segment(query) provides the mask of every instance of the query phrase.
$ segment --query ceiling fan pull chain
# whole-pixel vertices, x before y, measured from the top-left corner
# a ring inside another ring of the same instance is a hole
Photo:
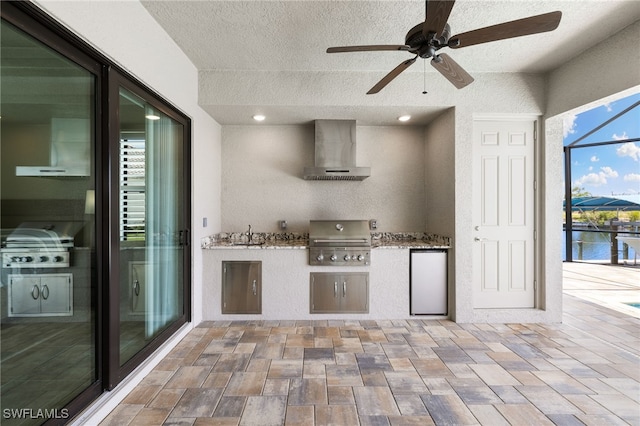
[[[423,73],[424,79],[423,86],[423,90],[422,94],[427,94],[426,87],[426,60],[423,59]]]

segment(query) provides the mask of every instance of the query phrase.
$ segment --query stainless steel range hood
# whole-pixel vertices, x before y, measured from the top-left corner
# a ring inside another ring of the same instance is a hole
[[[313,167],[304,167],[304,180],[353,180],[360,181],[370,176],[371,172],[370,167],[357,167],[355,163],[356,159],[356,120],[315,120],[315,163]]]

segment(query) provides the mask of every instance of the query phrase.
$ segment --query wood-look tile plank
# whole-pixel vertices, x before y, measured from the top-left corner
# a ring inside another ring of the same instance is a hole
[[[550,426],[554,424],[541,412],[533,404],[505,404],[503,405],[496,405],[494,406],[511,425],[539,425],[543,426],[546,425]]]
[[[355,405],[355,399],[353,393],[352,387],[348,386],[327,386],[328,396],[328,401],[329,405]]]
[[[297,406],[287,405],[284,426],[311,426],[315,425],[315,411],[313,405],[301,406]]]
[[[363,381],[358,367],[349,365],[326,365],[327,385],[330,386],[364,386]]]
[[[286,410],[286,397],[282,396],[250,396],[247,399],[244,411],[239,424],[242,426],[279,426],[283,424],[285,420]]]
[[[288,395],[289,389],[290,379],[275,379],[267,378],[263,390],[263,395],[265,396]]]
[[[295,378],[290,380],[290,387],[288,395],[288,405],[322,405],[327,404],[327,387],[325,379],[311,379]]]
[[[150,408],[145,407],[135,416],[128,426],[141,426],[156,425],[163,424],[167,418],[170,412],[170,409]]]
[[[222,388],[210,388],[192,389],[187,389],[170,414],[169,418],[182,417],[211,417],[222,394]]]
[[[360,424],[358,417],[358,413],[355,405],[319,405],[315,407],[316,426],[346,425],[356,425]]]
[[[469,405],[468,408],[476,418],[481,425],[502,426],[510,426],[510,424],[495,407],[494,405]]]
[[[265,381],[267,376],[267,372],[234,372],[224,392],[224,396],[242,396],[261,395]]]
[[[380,416],[399,415],[400,413],[390,390],[388,387],[378,386],[367,386],[365,387],[355,387],[353,388],[358,414],[361,416]]]
[[[155,398],[148,403],[147,407],[153,408],[166,409],[171,409],[175,406],[182,396],[187,389],[161,389],[155,397]]]
[[[242,414],[246,401],[246,397],[240,396],[225,396],[221,397],[215,410],[212,417],[238,418],[239,419]]]
[[[397,405],[402,416],[430,416],[422,400],[418,394],[393,394]]]
[[[522,384],[517,380],[507,371],[498,364],[472,364],[469,366],[488,386],[514,386]]]
[[[477,421],[462,400],[456,395],[420,395],[431,416],[437,425],[443,424],[456,425],[476,425]]]
[[[178,369],[165,386],[167,388],[198,388],[202,385],[211,371],[211,367],[205,366],[183,366]]]
[[[429,392],[422,378],[415,372],[401,372],[385,371],[384,374],[392,393],[396,396],[406,394],[425,394]]]

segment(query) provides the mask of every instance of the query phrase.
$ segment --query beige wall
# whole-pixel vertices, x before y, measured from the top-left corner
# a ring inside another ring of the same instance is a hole
[[[380,232],[423,232],[425,224],[424,147],[423,127],[410,126],[357,126],[357,165],[371,167],[371,176],[363,181],[307,181],[302,178],[303,168],[314,164],[314,124],[305,125],[268,126],[224,126],[222,148],[222,227],[224,231],[236,232],[245,231],[250,223],[256,232],[276,232],[279,220],[287,220],[291,232],[307,232],[310,219],[377,219]]]

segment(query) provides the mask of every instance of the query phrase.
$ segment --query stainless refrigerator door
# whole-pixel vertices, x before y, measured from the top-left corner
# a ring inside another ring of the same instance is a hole
[[[411,282],[411,315],[427,314],[438,315],[445,315],[448,313],[447,306],[447,251],[430,250],[418,251],[413,249],[410,253],[411,259],[410,284]]]

